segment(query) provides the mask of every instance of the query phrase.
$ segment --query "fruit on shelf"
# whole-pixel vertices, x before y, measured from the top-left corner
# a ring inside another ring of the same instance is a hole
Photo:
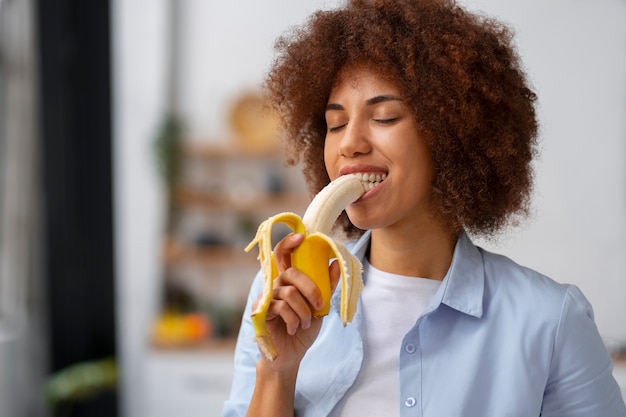
[[[158,346],[166,347],[190,345],[201,341],[205,339],[210,335],[212,325],[208,318],[204,315],[199,313],[185,313],[165,312],[159,316],[153,325],[152,332],[153,342]]]

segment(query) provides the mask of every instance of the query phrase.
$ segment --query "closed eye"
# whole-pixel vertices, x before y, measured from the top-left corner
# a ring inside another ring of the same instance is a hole
[[[391,124],[399,120],[401,118],[397,117],[394,117],[396,118],[375,119],[373,119],[376,123],[385,124]]]
[[[346,126],[344,123],[343,125],[335,126],[329,126],[328,128],[328,132],[333,133],[339,131],[344,127]]]

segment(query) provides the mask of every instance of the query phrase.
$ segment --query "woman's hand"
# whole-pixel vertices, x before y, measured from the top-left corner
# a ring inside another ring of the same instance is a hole
[[[291,252],[302,243],[304,236],[300,234],[290,234],[279,242],[274,249],[275,260],[279,274],[274,281],[273,290],[273,297],[267,314],[266,323],[269,334],[279,354],[278,358],[273,362],[267,361],[266,365],[276,370],[297,367],[307,351],[316,339],[321,327],[322,320],[313,318],[311,305],[317,309],[321,308],[324,302],[321,294],[315,283],[305,274],[291,266]],[[335,289],[339,280],[339,267],[336,260],[330,265],[331,291]],[[253,306],[253,311],[256,306],[257,300]]]

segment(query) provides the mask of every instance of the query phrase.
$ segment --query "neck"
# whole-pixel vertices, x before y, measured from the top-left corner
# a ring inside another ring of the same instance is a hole
[[[452,236],[442,228],[435,225],[415,229],[403,230],[377,229],[372,231],[369,258],[370,264],[380,270],[401,275],[440,280],[444,278],[451,264],[457,236]]]

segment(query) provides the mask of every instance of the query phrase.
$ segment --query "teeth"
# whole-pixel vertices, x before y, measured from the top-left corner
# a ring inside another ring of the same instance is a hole
[[[364,188],[368,189],[366,190],[368,191],[372,189],[378,185],[380,183],[378,182],[369,182],[364,184]]]
[[[364,189],[368,191],[372,189],[378,185],[387,178],[387,174],[383,173],[383,174],[377,173],[379,174],[369,173],[359,173],[355,175],[357,175],[359,179],[363,182]]]

